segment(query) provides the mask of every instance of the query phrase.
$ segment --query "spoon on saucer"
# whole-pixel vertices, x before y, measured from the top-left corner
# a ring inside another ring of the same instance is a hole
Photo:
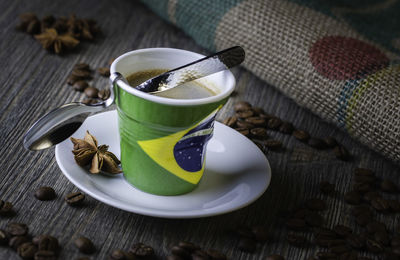
[[[71,136],[82,124],[88,116],[94,113],[102,111],[113,104],[115,98],[112,87],[120,81],[127,83],[126,79],[119,73],[115,72],[110,75],[110,95],[108,99],[94,104],[85,104],[81,102],[74,102],[63,105],[51,111],[42,117],[32,125],[25,135],[23,142],[25,148],[29,150],[41,150],[49,148],[63,141]],[[231,68],[243,62],[245,57],[245,52],[239,45],[216,53],[182,66],[166,72],[148,80],[135,87],[138,90],[152,94],[158,93],[197,79]]]

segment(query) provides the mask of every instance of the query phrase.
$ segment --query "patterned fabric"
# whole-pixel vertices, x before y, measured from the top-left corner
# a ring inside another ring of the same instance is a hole
[[[279,89],[302,106],[306,107],[323,118],[334,123],[365,144],[395,161],[400,163],[400,0],[355,0],[351,1],[341,0],[217,0],[142,0],[151,8],[165,19],[181,28],[201,45],[212,51],[220,50],[235,45],[241,45],[246,51],[245,67],[261,78]]]

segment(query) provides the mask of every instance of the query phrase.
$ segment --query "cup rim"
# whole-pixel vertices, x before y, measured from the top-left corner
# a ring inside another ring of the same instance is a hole
[[[127,92],[133,95],[144,99],[153,102],[162,104],[179,106],[198,105],[208,104],[220,101],[227,97],[232,93],[234,89],[237,81],[230,70],[224,70],[215,74],[224,73],[230,78],[231,78],[232,82],[226,89],[226,90],[216,95],[204,98],[192,99],[178,99],[155,96],[138,90],[134,88],[122,81],[118,81],[117,85]],[[117,63],[126,58],[140,53],[153,52],[169,52],[183,54],[188,54],[192,56],[197,56],[198,59],[205,57],[204,55],[197,53],[185,50],[173,48],[146,48],[127,52],[121,55],[112,62],[110,69],[111,74],[117,72],[116,69]]]

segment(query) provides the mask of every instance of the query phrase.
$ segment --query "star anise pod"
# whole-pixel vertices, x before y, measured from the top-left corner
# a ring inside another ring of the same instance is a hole
[[[48,29],[47,29],[42,33],[38,35],[35,35],[35,37],[41,44],[46,50],[51,50],[55,52],[57,54],[61,53],[65,48],[69,49],[73,48],[79,44],[79,40],[75,39],[75,38],[68,34],[59,35],[55,29],[54,28],[50,28]]]
[[[77,139],[72,137],[70,138],[74,146],[72,153],[74,154],[74,158],[77,164],[83,167],[90,165],[89,171],[94,174],[98,174],[102,170],[106,172],[114,174],[121,173],[121,171],[118,166],[120,163],[119,159],[112,153],[108,151],[108,145],[102,145],[98,146],[98,142],[96,138],[87,131],[84,139]]]

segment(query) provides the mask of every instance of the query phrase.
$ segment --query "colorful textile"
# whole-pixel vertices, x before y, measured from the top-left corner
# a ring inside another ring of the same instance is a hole
[[[396,162],[400,162],[400,0],[358,0],[352,1],[288,0],[144,0],[142,1],[165,19],[182,29],[202,46],[214,51],[237,45],[242,46],[246,51],[245,67],[264,80],[274,86],[293,99],[300,105],[306,107],[323,118],[334,123],[362,142]]]

